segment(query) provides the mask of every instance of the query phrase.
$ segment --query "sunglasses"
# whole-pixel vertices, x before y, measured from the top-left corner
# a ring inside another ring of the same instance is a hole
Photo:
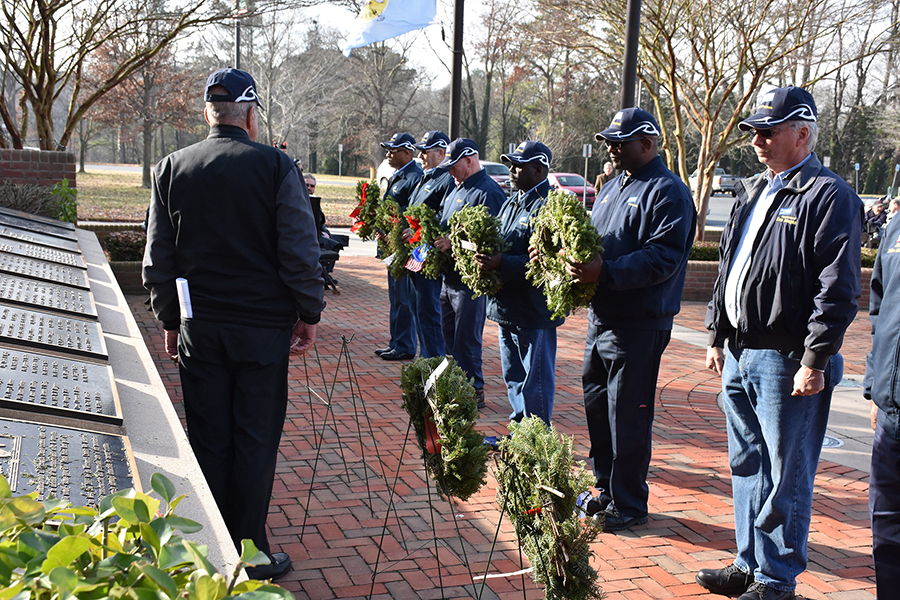
[[[628,140],[622,141],[613,142],[608,140],[605,143],[608,149],[621,149],[624,145],[634,141],[640,141],[638,140],[648,139],[645,137],[639,137],[637,138],[633,138]]]
[[[764,138],[771,138],[778,134],[784,128],[772,128],[768,129],[751,129],[752,136],[758,136]]]

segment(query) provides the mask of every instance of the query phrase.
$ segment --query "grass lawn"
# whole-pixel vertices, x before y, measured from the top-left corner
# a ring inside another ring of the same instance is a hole
[[[76,173],[78,195],[78,219],[84,221],[140,222],[144,220],[150,197],[150,190],[141,187],[141,172],[126,172],[93,170],[86,173]],[[348,226],[352,224],[348,215],[356,205],[354,186],[320,184],[316,188],[316,193],[322,197],[322,208],[326,216],[326,224],[333,226]],[[354,181],[350,178],[340,178]]]

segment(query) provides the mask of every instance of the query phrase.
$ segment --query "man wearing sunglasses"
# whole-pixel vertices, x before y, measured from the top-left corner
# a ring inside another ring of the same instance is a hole
[[[623,530],[648,521],[648,487],[646,481],[651,455],[651,440],[656,384],[661,356],[670,339],[674,315],[679,313],[687,263],[696,225],[696,212],[687,186],[664,165],[658,154],[659,125],[651,114],[640,108],[628,108],[617,113],[609,127],[594,137],[606,144],[613,167],[623,172],[604,185],[592,210],[592,222],[602,237],[603,252],[588,263],[570,265],[569,272],[580,282],[600,282],[591,302],[582,377],[585,409],[598,495],[587,502],[586,512],[605,523],[605,531]]]
[[[722,376],[722,400],[727,420],[737,551],[733,564],[724,568],[700,570],[697,582],[714,593],[740,596],[740,600],[791,600],[795,595],[796,577],[806,569],[813,484],[827,423],[832,391],[843,375],[839,351],[846,328],[855,318],[860,291],[860,248],[862,203],[846,182],[824,167],[813,152],[817,137],[817,110],[812,96],[802,88],[791,86],[768,91],[753,115],[738,125],[747,133],[765,171],[736,185],[736,203],[721,239],[719,273],[706,318],[709,336],[706,366]]]

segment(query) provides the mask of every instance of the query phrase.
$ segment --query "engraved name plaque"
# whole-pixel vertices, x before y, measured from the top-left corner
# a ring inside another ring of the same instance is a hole
[[[82,269],[86,269],[86,262],[80,253],[76,253],[58,250],[30,243],[8,239],[0,238],[0,252],[4,252],[27,257],[61,264]]]
[[[35,492],[39,502],[52,497],[82,506],[96,506],[102,498],[114,492],[135,487],[128,438],[74,429],[29,423],[0,418],[0,470],[7,479],[14,496]]]
[[[97,318],[97,312],[90,291],[42,282],[4,274],[0,274],[0,301],[16,304],[48,309],[89,318]]]
[[[0,213],[0,225],[5,225],[60,238],[77,241],[77,234],[73,229],[61,228],[57,226]]]
[[[75,228],[74,224],[69,222],[33,214],[5,207],[0,207],[0,214],[19,218],[25,221],[34,222],[53,226],[57,228],[74,232]]]
[[[77,241],[65,239],[50,235],[30,231],[0,224],[0,237],[17,240],[75,253],[80,253],[80,247]]]
[[[43,414],[47,414],[121,425],[123,420],[117,393],[113,383],[114,378],[111,367],[77,360],[72,358],[62,358],[31,352],[0,347],[0,407]]]
[[[0,303],[0,341],[19,346],[25,346],[105,360],[108,356],[99,323],[73,317],[59,316]]]
[[[87,275],[85,270],[45,261],[34,259],[5,252],[0,252],[0,272],[4,272],[65,285],[88,289],[89,285]]]

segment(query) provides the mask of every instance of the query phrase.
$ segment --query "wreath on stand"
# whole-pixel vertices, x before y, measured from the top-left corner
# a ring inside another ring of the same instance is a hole
[[[380,189],[377,183],[373,180],[368,182],[360,180],[357,184],[356,193],[357,205],[350,214],[350,218],[354,219],[354,223],[351,228],[351,232],[356,233],[362,240],[367,241],[374,239],[375,229],[375,220],[380,198]]]
[[[412,264],[407,263],[406,267],[411,270],[420,272],[429,279],[438,279],[450,265],[450,255],[435,248],[433,243],[437,237],[444,236],[446,232],[442,228],[434,210],[425,204],[417,204],[407,208],[404,216],[412,233],[408,243],[411,249]]]
[[[483,435],[476,431],[474,426],[478,413],[473,385],[466,379],[465,374],[452,358],[434,357],[419,359],[401,370],[401,382],[403,406],[408,413],[426,464],[442,496],[458,498],[464,502],[486,484],[488,447],[483,443]]]
[[[590,564],[591,552],[590,545],[596,538],[602,527],[579,517],[580,509],[577,501],[579,494],[593,484],[593,477],[589,474],[583,461],[575,462],[573,454],[573,440],[569,437],[561,437],[553,426],[547,426],[539,417],[527,417],[519,423],[510,423],[511,437],[501,440],[496,458],[497,502],[510,517],[522,550],[526,553],[532,566],[532,577],[536,583],[543,586],[546,600],[589,600],[602,598],[602,592],[597,582],[598,574]]]
[[[491,215],[484,205],[467,206],[452,214],[449,220],[450,230],[449,236],[456,265],[456,269],[463,281],[473,292],[473,298],[483,295],[494,296],[503,287],[499,270],[483,271],[474,258],[476,254],[494,255],[507,249],[509,244],[500,236],[500,220],[495,216]]]
[[[602,240],[584,208],[575,196],[552,189],[544,205],[531,222],[534,229],[529,244],[538,250],[538,260],[528,262],[526,276],[536,287],[542,287],[548,307],[554,318],[565,316],[570,310],[588,306],[596,291],[599,282],[577,284],[566,271],[566,264],[573,262],[583,263],[590,261],[602,251]]]

